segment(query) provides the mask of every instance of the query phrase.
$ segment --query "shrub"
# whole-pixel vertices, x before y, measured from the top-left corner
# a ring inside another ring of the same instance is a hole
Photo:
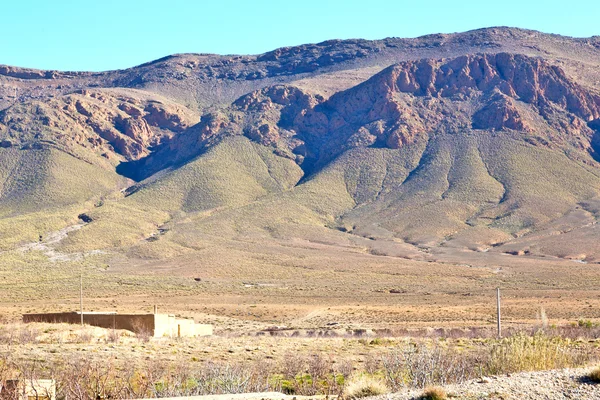
[[[149,342],[153,335],[153,331],[141,323],[134,321],[133,324],[133,330],[136,336],[140,341],[145,342]]]
[[[107,334],[106,341],[109,343],[118,343],[120,339],[121,335],[121,332],[117,330],[113,329],[111,330],[109,330]]]
[[[589,360],[590,355],[583,352],[571,343],[570,340],[559,337],[551,337],[539,332],[532,336],[518,334],[501,340],[492,347],[488,368],[490,374],[500,374],[513,372],[556,369],[581,366]]]
[[[447,399],[447,395],[444,389],[440,387],[432,387],[425,389],[425,390],[423,394],[420,398],[422,400],[443,400]]]
[[[600,383],[600,367],[596,367],[588,374],[588,378],[593,382],[596,383]]]
[[[430,347],[424,344],[410,346],[399,351],[394,351],[383,355],[382,362],[383,372],[390,387],[395,391],[407,386],[422,388],[432,385],[443,385],[456,382],[462,382],[475,377],[477,371],[475,367],[482,363],[477,352],[461,353],[435,345]]]
[[[581,327],[588,329],[592,329],[594,325],[592,321],[590,320],[579,319],[578,322],[578,326]]]
[[[80,330],[77,336],[76,342],[79,343],[89,344],[94,339],[94,335],[93,330],[86,326],[84,329]]]
[[[281,367],[283,375],[287,378],[293,378],[300,374],[304,370],[304,366],[306,362],[304,358],[297,354],[293,353],[288,353],[284,358],[282,367]]]
[[[348,399],[356,399],[385,394],[390,391],[383,380],[372,375],[364,374],[352,377],[347,382],[344,391],[344,397]]]

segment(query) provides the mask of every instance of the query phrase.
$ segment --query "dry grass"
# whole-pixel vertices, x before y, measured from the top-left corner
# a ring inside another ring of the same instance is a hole
[[[408,338],[367,339],[348,336],[343,338],[305,337],[216,337],[192,339],[144,339],[123,331],[115,338],[109,330],[48,324],[4,325],[0,331],[0,380],[29,373],[42,378],[56,378],[59,382],[59,393],[72,397],[78,391],[85,398],[93,398],[100,393],[110,394],[112,398],[128,398],[176,396],[263,391],[275,391],[298,395],[330,394],[356,398],[381,392],[396,391],[406,387],[423,389],[427,387],[464,382],[485,375],[526,370],[585,366],[598,360],[598,341],[576,341],[539,334],[532,336],[524,334],[504,339]],[[559,344],[560,356],[549,350]],[[522,359],[517,356],[524,348],[526,352]]]
[[[8,324],[0,324],[0,346],[15,347],[26,345],[33,345],[52,350],[55,346],[60,345],[78,344],[83,345],[95,345],[108,343],[119,344],[121,341],[126,342],[130,342],[134,336],[133,332],[122,330],[116,330],[99,328],[86,325],[82,327],[78,325],[43,323],[20,324],[22,323],[12,323]]]
[[[379,377],[367,374],[362,374],[358,375],[354,375],[346,382],[344,390],[344,398],[351,399],[357,399],[365,397],[381,395],[388,393],[390,391],[385,382]]]
[[[596,383],[600,383],[600,367],[596,367],[588,374],[588,378],[593,382]]]
[[[439,387],[431,387],[425,389],[423,395],[419,398],[422,400],[445,400],[448,398],[447,394],[443,388]]]
[[[519,334],[503,339],[492,345],[488,370],[492,374],[510,373],[520,371],[529,371],[544,370],[573,367],[583,365],[590,360],[589,349],[562,337],[551,337],[541,333],[537,333],[532,336]]]

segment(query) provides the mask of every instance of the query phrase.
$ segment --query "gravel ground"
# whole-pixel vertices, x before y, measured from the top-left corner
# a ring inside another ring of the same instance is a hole
[[[585,369],[570,369],[520,373],[480,379],[457,385],[448,385],[445,389],[450,399],[478,400],[482,399],[491,400],[559,400],[568,399],[577,400],[600,399],[600,384],[595,384],[586,377],[592,368]],[[422,390],[407,390],[405,391],[384,396],[375,397],[372,399],[389,400],[412,400],[417,399],[423,394]]]

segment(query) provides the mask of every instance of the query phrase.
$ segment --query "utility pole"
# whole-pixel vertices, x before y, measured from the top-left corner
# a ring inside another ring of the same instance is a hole
[[[83,328],[84,323],[83,308],[83,274],[81,270],[80,277],[80,315],[81,325]]]
[[[502,337],[501,332],[501,311],[500,292],[500,288],[497,288],[497,334],[499,338]]]

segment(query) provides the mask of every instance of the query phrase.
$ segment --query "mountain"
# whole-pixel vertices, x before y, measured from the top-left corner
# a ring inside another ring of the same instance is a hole
[[[6,251],[83,221],[82,227],[55,244],[56,250],[66,254],[103,253],[132,266],[160,262],[178,265],[197,257],[224,268],[235,263],[250,263],[266,269],[298,248],[325,246],[339,254],[445,262],[471,259],[495,261],[500,254],[523,258],[570,259],[588,263],[600,262],[600,234],[596,225],[600,212],[600,38],[571,38],[512,28],[490,28],[463,33],[430,35],[414,39],[340,40],[280,49],[257,56],[174,55],[126,70],[97,73],[46,71],[0,66],[0,245]],[[324,253],[317,262],[326,263],[330,253]]]

